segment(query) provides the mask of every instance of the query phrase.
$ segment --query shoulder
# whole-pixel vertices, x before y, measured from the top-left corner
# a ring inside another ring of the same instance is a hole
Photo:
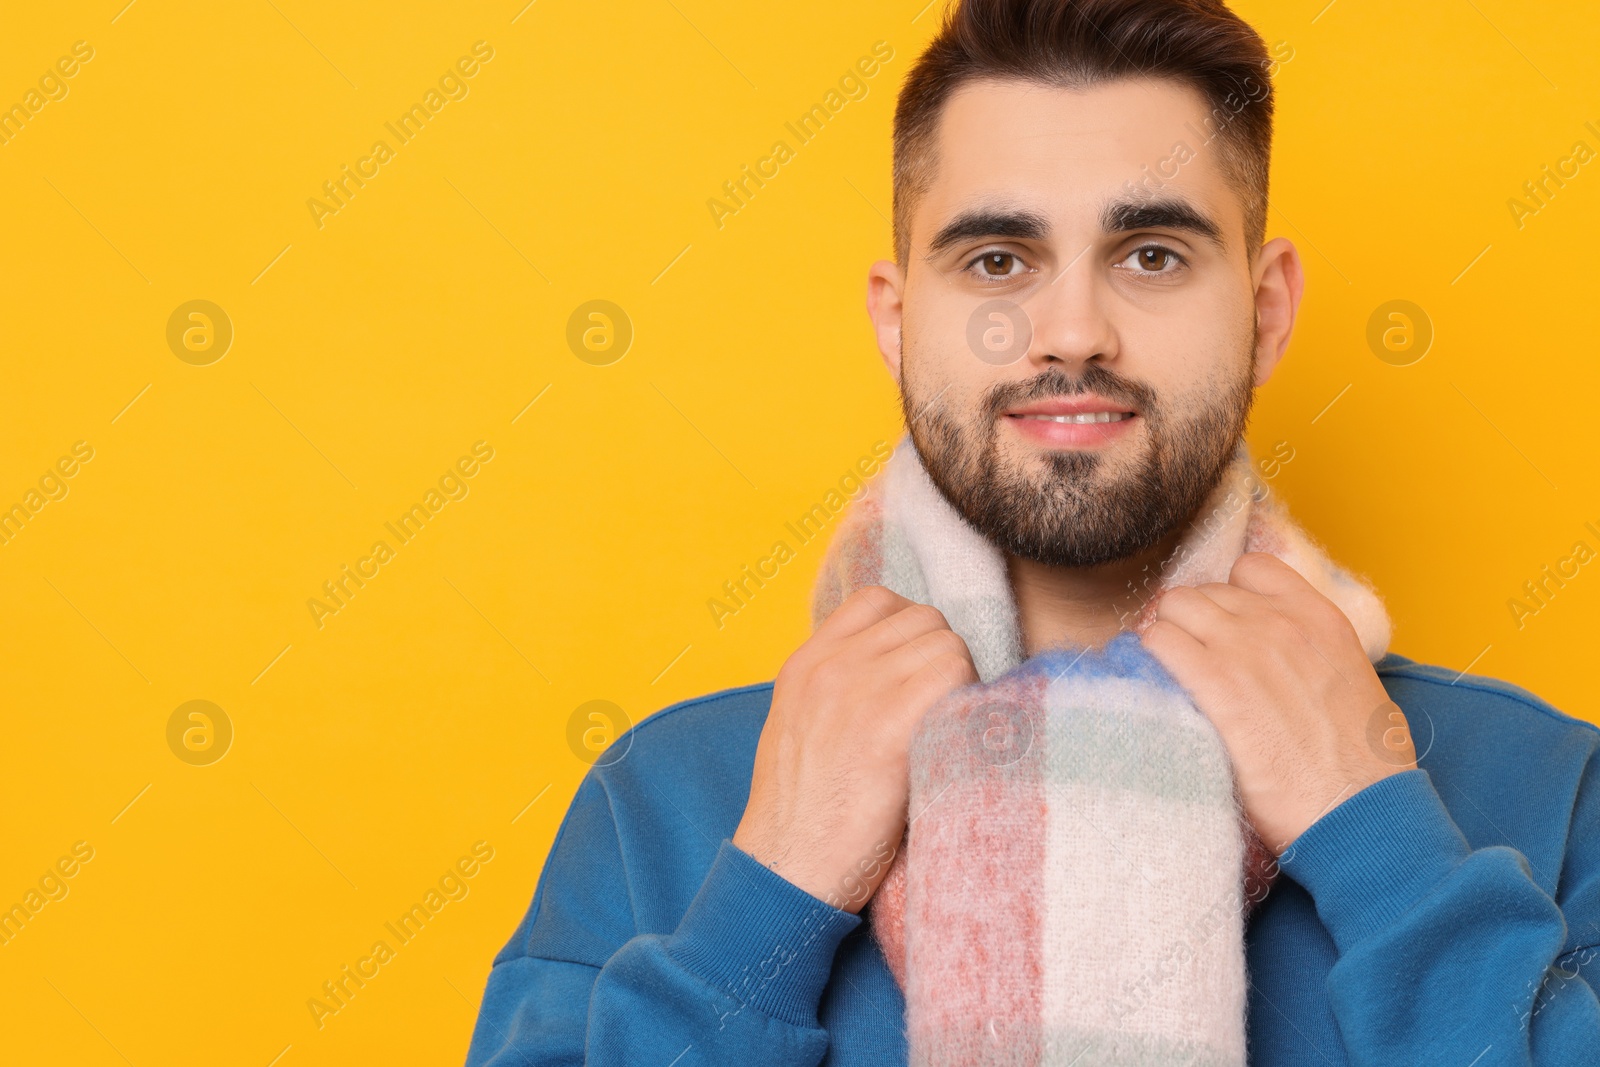
[[[772,682],[729,688],[670,704],[625,729],[588,766],[560,823],[524,920],[496,959],[497,963],[531,954],[600,967],[621,944],[638,932],[670,932],[703,880],[721,838],[733,833],[748,795],[755,746],[770,705]]]
[[[652,839],[676,840],[687,836],[689,846],[698,847],[733,832],[748,797],[757,744],[772,701],[772,681],[724,689],[667,705],[624,731],[594,760],[580,789],[603,796],[623,846]]]
[[[1425,770],[1447,808],[1473,848],[1508,844],[1525,854],[1540,885],[1554,896],[1562,878],[1600,878],[1600,857],[1583,844],[1600,829],[1600,727],[1563,712],[1525,687],[1499,679],[1417,662],[1392,654],[1374,666],[1391,699],[1402,709],[1420,768]]]
[[[1459,719],[1479,720],[1486,731],[1531,731],[1542,737],[1560,736],[1589,751],[1600,748],[1600,726],[1564,712],[1527,688],[1504,680],[1415,661],[1392,652],[1374,666],[1383,684],[1404,711],[1415,707],[1431,714],[1438,712]]]
[[[773,682],[768,681],[718,690],[671,704],[647,716],[618,736],[596,762],[597,768],[622,766],[638,757],[653,763],[694,756],[710,749],[742,748],[747,746],[752,752],[771,705]]]

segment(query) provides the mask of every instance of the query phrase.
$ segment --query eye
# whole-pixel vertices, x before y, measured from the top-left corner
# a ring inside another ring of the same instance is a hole
[[[1156,245],[1146,245],[1134,250],[1121,264],[1132,266],[1135,273],[1143,273],[1149,275],[1172,274],[1185,265],[1183,258],[1176,252],[1164,246]]]
[[[969,273],[974,273],[982,279],[1002,280],[1020,275],[1024,270],[1011,271],[1012,266],[1023,267],[1020,258],[1014,253],[1001,250],[990,250],[980,254],[966,264],[963,269]]]

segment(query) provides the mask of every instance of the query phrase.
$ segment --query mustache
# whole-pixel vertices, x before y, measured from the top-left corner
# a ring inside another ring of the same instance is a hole
[[[998,384],[989,392],[988,401],[991,415],[997,417],[1005,411],[1019,404],[1055,397],[1068,397],[1092,392],[1112,401],[1127,404],[1148,417],[1158,406],[1155,392],[1148,386],[1116,374],[1097,364],[1087,364],[1082,374],[1075,378],[1053,368],[1024,382],[1006,382]]]

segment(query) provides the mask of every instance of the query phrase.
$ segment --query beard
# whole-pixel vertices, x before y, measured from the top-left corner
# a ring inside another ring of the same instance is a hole
[[[902,411],[915,447],[934,485],[962,517],[989,541],[1008,553],[1047,565],[1087,568],[1129,558],[1154,546],[1197,513],[1224,475],[1246,430],[1254,396],[1255,338],[1252,330],[1249,370],[1215,390],[1196,410],[1174,411],[1147,387],[1090,362],[1076,379],[1054,367],[1027,382],[1003,382],[989,391],[969,422],[958,421],[936,402],[920,407],[907,359],[903,368]],[[1026,402],[1091,392],[1136,409],[1144,424],[1144,445],[1124,475],[1112,475],[1113,459],[1097,450],[1041,450],[1020,460],[1002,453],[999,438],[1004,412]]]

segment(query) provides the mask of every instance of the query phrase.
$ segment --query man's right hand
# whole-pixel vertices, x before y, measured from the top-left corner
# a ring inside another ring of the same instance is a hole
[[[906,829],[911,734],[923,715],[949,691],[978,681],[968,647],[937,608],[909,600],[880,585],[862,587],[845,599],[783,665],[776,677],[771,707],[757,745],[749,801],[731,842],[798,887],[836,907],[857,914],[880,884]]]

